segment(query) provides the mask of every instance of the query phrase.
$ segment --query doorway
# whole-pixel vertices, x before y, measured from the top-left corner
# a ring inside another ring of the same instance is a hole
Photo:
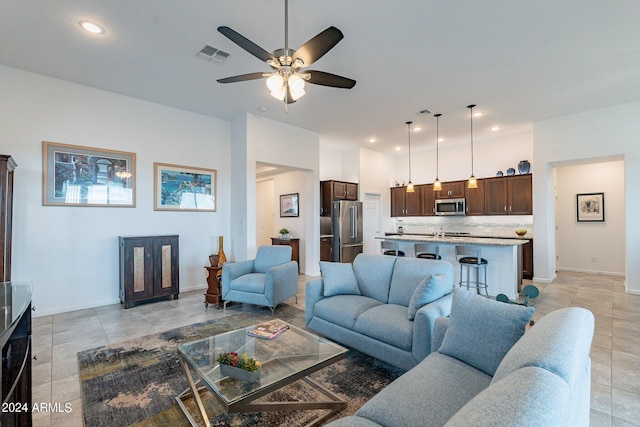
[[[375,254],[379,253],[380,242],[375,237],[380,236],[381,224],[381,193],[368,193],[367,191],[364,195],[363,210],[363,223],[364,253]]]

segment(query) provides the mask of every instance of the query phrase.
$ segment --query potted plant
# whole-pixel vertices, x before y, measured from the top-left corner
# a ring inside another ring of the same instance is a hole
[[[235,352],[227,352],[218,354],[217,361],[220,366],[220,371],[221,375],[241,380],[247,382],[257,382],[260,378],[260,371],[261,363],[254,358],[250,358],[246,352],[241,355]]]
[[[284,240],[289,239],[290,236],[289,231],[288,229],[284,228],[283,228],[279,230],[280,238]]]

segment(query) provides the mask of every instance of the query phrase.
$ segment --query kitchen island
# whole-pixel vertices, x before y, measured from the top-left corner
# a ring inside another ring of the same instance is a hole
[[[487,270],[487,282],[489,295],[494,297],[501,293],[506,295],[513,300],[518,298],[518,286],[522,280],[522,245],[527,244],[527,240],[504,238],[484,238],[461,236],[451,236],[439,237],[432,235],[407,235],[400,234],[381,237],[376,239],[399,242],[399,250],[404,252],[406,256],[415,257],[414,244],[419,243],[434,243],[439,245],[439,252],[443,260],[453,263],[454,284],[458,284],[460,280],[460,269],[455,254],[455,245],[464,245],[481,246],[481,256],[488,261]]]

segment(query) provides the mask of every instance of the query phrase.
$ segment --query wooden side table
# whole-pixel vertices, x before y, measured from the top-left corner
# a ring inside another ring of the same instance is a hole
[[[278,238],[271,238],[272,245],[284,245],[291,246],[292,250],[291,260],[298,262],[298,272],[300,272],[299,248],[299,238],[282,239]]]
[[[223,301],[221,291],[221,285],[222,267],[216,266],[204,266],[208,273],[207,280],[208,286],[207,293],[203,295],[206,297],[204,303],[206,308],[210,304],[215,304],[216,308],[219,309],[223,306]]]

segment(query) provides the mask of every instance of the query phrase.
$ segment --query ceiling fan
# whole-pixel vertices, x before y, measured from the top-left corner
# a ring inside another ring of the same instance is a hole
[[[321,32],[294,51],[288,48],[288,0],[285,0],[285,47],[270,53],[237,32],[226,26],[221,26],[216,29],[236,44],[271,67],[272,72],[259,72],[218,79],[218,83],[231,83],[266,78],[266,83],[273,97],[283,101],[287,104],[293,103],[305,94],[304,86],[306,82],[319,85],[339,88],[350,89],[355,86],[356,81],[342,76],[315,70],[302,70],[319,59],[335,46],[344,36],[340,30],[332,26]]]

